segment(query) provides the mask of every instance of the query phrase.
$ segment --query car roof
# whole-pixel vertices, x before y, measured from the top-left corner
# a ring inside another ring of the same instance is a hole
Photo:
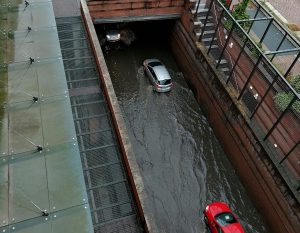
[[[230,224],[229,224],[225,226],[222,227],[223,232],[226,233],[244,233],[244,231],[240,223],[238,222]]]
[[[231,209],[230,209],[226,203],[222,202],[215,202],[213,203],[212,203],[208,205],[209,209],[209,210],[213,216],[215,216],[221,213],[227,212],[231,212],[232,213]]]
[[[158,80],[166,80],[171,79],[171,78],[165,66],[163,65],[159,66],[157,66],[153,67],[153,69],[156,75]]]
[[[168,71],[164,65],[160,60],[156,59],[147,59],[145,62],[148,64],[153,62],[157,62],[161,64],[162,65],[157,65],[153,67],[152,67],[156,75],[158,80],[160,81],[162,80],[166,80],[171,79],[171,77]]]

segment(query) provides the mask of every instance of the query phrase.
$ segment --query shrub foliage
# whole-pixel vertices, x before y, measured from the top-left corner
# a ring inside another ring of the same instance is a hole
[[[287,92],[281,92],[277,93],[274,97],[274,100],[276,108],[280,111],[284,111],[293,99],[294,95],[291,91]],[[300,76],[299,74],[294,76],[288,80],[291,85],[297,93],[300,93]],[[292,109],[298,113],[300,113],[300,100],[296,100],[292,106]]]

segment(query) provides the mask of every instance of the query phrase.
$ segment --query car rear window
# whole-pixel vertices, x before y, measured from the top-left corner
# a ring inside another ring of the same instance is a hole
[[[167,79],[165,80],[160,80],[158,81],[160,85],[167,85],[171,84],[171,79]]]
[[[237,222],[235,218],[232,213],[226,212],[224,213],[222,213],[216,216],[215,218],[218,223],[222,226],[224,226],[228,224],[231,224]]]
[[[155,61],[153,62],[149,62],[149,66],[153,67],[157,66],[161,66],[162,64],[162,63]]]

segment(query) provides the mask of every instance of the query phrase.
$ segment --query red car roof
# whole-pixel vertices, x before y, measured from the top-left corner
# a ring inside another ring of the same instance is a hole
[[[231,210],[226,203],[222,202],[215,202],[208,205],[209,210],[213,216],[217,216],[215,215],[225,212],[232,212]]]

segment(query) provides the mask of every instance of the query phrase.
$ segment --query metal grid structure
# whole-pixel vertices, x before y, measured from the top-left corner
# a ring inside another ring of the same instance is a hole
[[[235,89],[237,98],[246,108],[246,114],[255,134],[262,142],[271,160],[287,183],[296,198],[300,201],[300,119],[300,95],[292,84],[291,79],[300,78],[300,45],[289,32],[276,21],[261,4],[254,0],[250,0],[245,10],[249,15],[249,19],[237,20],[231,15],[235,8],[229,4],[233,1],[227,1],[228,5],[224,5],[218,0],[200,0],[195,3],[195,8],[192,12],[194,16],[194,30],[197,40],[203,42],[207,49],[207,53],[215,60],[215,66],[223,75],[225,83]],[[284,105],[278,101],[286,100]]]
[[[79,146],[86,185],[94,228],[94,233],[107,232],[111,233],[116,232],[128,233],[143,232],[139,219],[136,206],[121,157],[118,144],[112,124],[109,110],[104,96],[99,84],[99,78],[91,49],[89,44],[84,25],[80,17],[70,17],[66,18],[56,18],[57,26],[65,70],[69,91],[72,110]]]

